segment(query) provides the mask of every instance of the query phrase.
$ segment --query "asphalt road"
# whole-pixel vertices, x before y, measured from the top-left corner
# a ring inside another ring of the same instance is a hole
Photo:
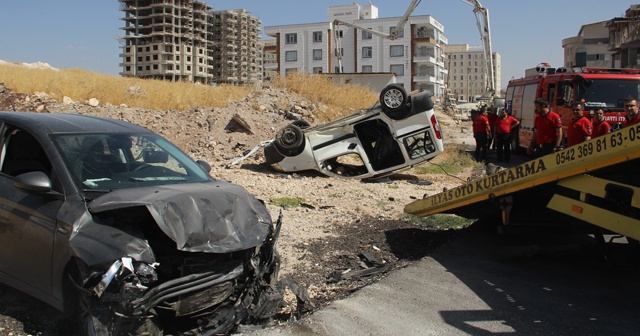
[[[609,247],[610,261],[602,260],[591,237],[584,235],[533,234],[510,233],[502,236],[473,225],[435,253],[404,269],[398,270],[377,283],[289,325],[247,333],[254,335],[637,335],[640,328],[640,287],[640,264],[623,237],[615,240]]]

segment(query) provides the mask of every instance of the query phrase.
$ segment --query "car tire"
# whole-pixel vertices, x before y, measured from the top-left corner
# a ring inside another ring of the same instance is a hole
[[[77,304],[76,308],[77,334],[82,336],[89,335],[111,335],[108,326],[109,315],[110,313],[106,307],[102,307],[102,309],[97,309],[92,293],[92,292],[77,288],[76,291],[75,297]],[[82,275],[89,268],[79,263],[77,264],[78,268],[75,272],[71,273],[76,283],[81,285],[83,276]]]
[[[304,148],[305,143],[304,134],[301,128],[293,124],[289,124],[278,131],[274,142],[273,143],[276,148],[282,155],[289,156],[295,156],[301,153]]]
[[[291,124],[292,125],[298,126],[299,128],[303,130],[308,128],[311,127],[310,123],[305,120],[300,119],[300,120],[293,121]]]
[[[409,102],[408,96],[405,89],[400,85],[392,84],[387,86],[381,91],[379,99],[383,112],[388,116],[393,119],[397,119],[402,115],[404,115],[409,106],[408,100]]]
[[[280,153],[272,144],[270,144],[265,147],[264,146],[264,151],[265,159],[267,164],[274,164],[282,161],[285,157],[285,156]]]

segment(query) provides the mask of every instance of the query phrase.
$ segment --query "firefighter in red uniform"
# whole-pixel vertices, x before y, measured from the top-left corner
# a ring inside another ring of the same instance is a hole
[[[489,124],[487,108],[483,106],[480,111],[481,113],[474,119],[473,123],[473,127],[474,137],[476,141],[475,158],[478,162],[486,160],[487,156],[488,142],[490,134],[490,124]]]
[[[591,139],[592,129],[592,124],[590,120],[584,116],[584,112],[583,107],[581,103],[572,103],[572,110],[573,116],[572,121],[567,130],[567,146],[572,146],[582,142],[587,141]]]
[[[638,123],[640,123],[640,115],[638,112],[638,104],[636,99],[634,98],[628,98],[625,100],[624,107],[626,115],[626,119],[624,123],[624,127]]]
[[[499,111],[499,115],[495,122],[494,133],[494,141],[497,147],[496,151],[498,163],[499,162],[503,161],[510,162],[511,142],[511,131],[519,125],[519,121],[514,117],[509,115],[507,108],[501,108]]]
[[[593,123],[592,138],[593,138],[610,133],[611,129],[611,125],[607,122],[604,119],[604,110],[600,108],[600,109],[596,110],[595,115],[594,113]]]
[[[561,149],[560,145],[563,137],[562,124],[560,116],[556,113],[550,110],[548,100],[541,98],[534,100],[536,114],[532,138],[527,151],[529,155],[534,154],[534,157],[540,157],[551,153]]]

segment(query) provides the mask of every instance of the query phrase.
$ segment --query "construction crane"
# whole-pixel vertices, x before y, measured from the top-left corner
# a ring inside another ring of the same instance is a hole
[[[422,0],[412,0],[412,1],[407,10],[396,26],[395,30],[389,33],[389,34],[360,26],[355,24],[337,19],[332,22],[334,27],[341,25],[347,26],[356,29],[369,32],[377,36],[387,39],[393,40],[397,39],[398,32],[402,31],[410,16],[415,9]],[[338,61],[338,72],[341,73],[342,71],[342,50],[340,41],[340,37],[336,35],[338,31],[336,28],[334,33],[336,48],[336,54]]]
[[[495,94],[497,86],[492,52],[489,19],[489,11],[477,0],[460,0],[474,7],[474,12],[476,16],[476,21],[483,45],[485,64],[485,82],[486,92],[482,97],[486,99],[492,99]],[[395,30],[389,33],[389,34],[360,26],[352,23],[340,20],[333,20],[334,27],[341,25],[368,32],[377,36],[387,39],[393,40],[397,39],[398,32],[402,31],[410,16],[422,0],[412,0],[407,10],[396,26]],[[338,61],[338,72],[342,72],[342,50],[340,41],[340,37],[336,36],[337,30],[334,34],[336,49],[336,54]]]
[[[474,7],[474,11],[476,18],[477,27],[482,41],[484,54],[485,66],[485,75],[486,85],[485,85],[487,92],[483,94],[484,98],[491,98],[495,95],[497,86],[492,52],[489,17],[489,12],[487,8],[483,7],[479,1],[475,0],[460,0]]]

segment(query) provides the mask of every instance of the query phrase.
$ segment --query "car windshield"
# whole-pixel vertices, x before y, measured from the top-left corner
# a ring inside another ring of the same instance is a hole
[[[108,191],[116,189],[121,189],[181,183],[202,182],[211,180],[207,173],[193,160],[175,146],[160,136],[152,134],[92,134],[66,134],[54,135],[53,140],[61,154],[70,173],[81,191]]]

